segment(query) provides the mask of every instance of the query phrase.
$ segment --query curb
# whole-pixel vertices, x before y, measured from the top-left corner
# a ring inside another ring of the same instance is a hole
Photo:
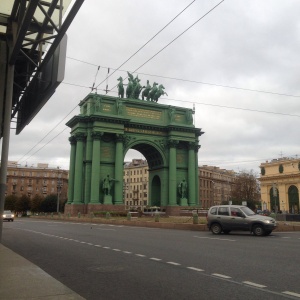
[[[173,223],[149,221],[135,220],[121,220],[98,218],[84,218],[86,217],[77,218],[71,217],[67,219],[65,218],[39,216],[35,216],[30,218],[53,220],[58,221],[72,222],[95,223],[117,225],[133,226],[140,227],[156,228],[169,229],[181,230],[200,231],[208,231],[207,224],[195,224]],[[273,232],[277,232],[300,231],[300,224],[298,225],[291,224],[285,223],[278,223],[278,227]]]

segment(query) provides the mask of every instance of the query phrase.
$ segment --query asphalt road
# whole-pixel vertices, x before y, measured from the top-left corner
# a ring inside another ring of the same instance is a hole
[[[300,299],[300,232],[284,233],[274,233],[267,237],[255,237],[247,233],[214,236],[209,232],[201,232],[145,228],[114,225],[74,223],[28,219],[17,219],[13,222],[3,222],[3,245],[11,249],[37,265],[52,276],[79,294],[87,299],[229,299]]]

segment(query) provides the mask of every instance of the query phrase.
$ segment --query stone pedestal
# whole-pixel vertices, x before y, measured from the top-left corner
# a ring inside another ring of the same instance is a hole
[[[103,204],[108,205],[113,204],[112,201],[112,196],[110,195],[104,195],[104,200]]]
[[[180,198],[180,206],[188,206],[188,202],[187,198]]]

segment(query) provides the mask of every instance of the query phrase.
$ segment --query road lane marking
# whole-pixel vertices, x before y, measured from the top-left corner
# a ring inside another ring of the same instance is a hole
[[[137,256],[142,257],[146,257],[146,255],[140,254],[134,254]]]
[[[85,243],[92,246],[95,244],[91,243]]]
[[[300,298],[300,294],[288,291],[285,291],[281,293],[289,295]]]
[[[204,237],[194,236],[195,238],[204,239],[217,240],[226,241],[235,242],[236,240],[225,238],[216,238]]]
[[[177,266],[181,265],[181,264],[174,262],[166,262],[169,264]]]
[[[117,251],[118,252],[122,250],[118,249],[112,249],[113,251]]]
[[[248,281],[243,281],[243,283],[248,285],[260,288],[264,288],[267,287],[267,286],[255,283]]]
[[[203,272],[205,270],[197,268],[193,267],[187,267],[188,269],[200,272]]]
[[[132,252],[127,251],[123,251],[123,253],[128,254],[132,254]]]
[[[96,247],[103,247],[100,245],[93,245]]]
[[[162,259],[157,258],[153,257],[149,259],[156,261],[161,261]]]
[[[212,273],[213,276],[220,277],[225,279],[229,279],[232,277],[225,275],[216,273]]]
[[[110,249],[110,247],[104,246],[106,247],[102,247],[105,249]]]

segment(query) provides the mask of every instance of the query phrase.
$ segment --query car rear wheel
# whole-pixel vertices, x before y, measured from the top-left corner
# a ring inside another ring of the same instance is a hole
[[[263,236],[265,233],[264,229],[262,225],[255,225],[253,228],[253,234],[256,236]]]
[[[211,232],[214,234],[220,234],[222,231],[222,227],[217,223],[215,223],[211,225]]]

